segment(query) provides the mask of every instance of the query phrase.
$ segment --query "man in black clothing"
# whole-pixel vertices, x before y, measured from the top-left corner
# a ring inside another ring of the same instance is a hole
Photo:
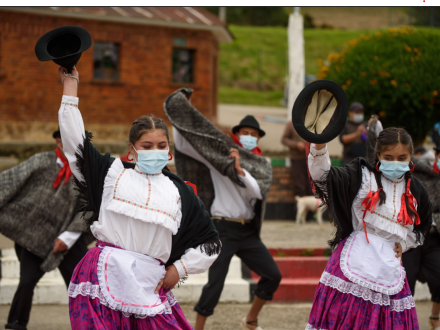
[[[349,108],[349,118],[344,129],[340,135],[340,141],[344,146],[343,155],[343,159],[344,165],[349,163],[353,160],[359,157],[366,157],[366,138],[367,140],[366,132],[367,132],[364,121],[364,108],[361,102],[353,102]]]

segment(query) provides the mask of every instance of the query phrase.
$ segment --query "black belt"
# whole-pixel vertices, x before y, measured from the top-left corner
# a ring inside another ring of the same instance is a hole
[[[252,221],[250,220],[245,220],[241,218],[242,219],[235,219],[224,217],[212,216],[214,217],[210,217],[214,220],[223,220],[233,222],[241,223],[243,226],[245,223],[249,223]]]

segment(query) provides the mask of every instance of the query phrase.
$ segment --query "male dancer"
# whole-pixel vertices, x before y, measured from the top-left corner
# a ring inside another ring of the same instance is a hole
[[[26,330],[31,310],[34,288],[45,273],[58,267],[68,287],[73,271],[77,264],[87,252],[87,244],[91,242],[89,235],[82,235],[86,230],[85,222],[75,212],[77,205],[77,195],[72,183],[70,167],[66,158],[63,153],[60,131],[55,131],[53,135],[58,147],[53,151],[38,153],[13,168],[0,173],[0,232],[15,242],[15,250],[20,263],[20,281],[14,296],[5,329],[13,329]]]
[[[198,314],[195,329],[199,330],[203,329],[208,316],[212,315],[221,295],[230,262],[235,253],[244,263],[261,277],[255,292],[255,298],[248,314],[242,321],[241,326],[247,329],[262,329],[258,326],[257,317],[264,304],[272,298],[281,280],[281,274],[272,257],[260,238],[261,221],[264,215],[264,207],[271,180],[271,165],[261,156],[261,149],[257,146],[258,142],[265,134],[253,116],[247,116],[227,135],[219,130],[193,107],[189,104],[190,90],[181,90],[171,95],[165,102],[165,111],[173,126],[173,133],[178,175],[197,184],[198,193],[211,215],[222,241],[222,252],[209,270],[209,281],[205,286],[195,310]]]

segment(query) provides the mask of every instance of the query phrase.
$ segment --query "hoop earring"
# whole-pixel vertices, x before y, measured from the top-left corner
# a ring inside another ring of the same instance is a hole
[[[168,161],[171,161],[173,158],[173,154],[172,156],[171,152],[169,152],[169,157]]]
[[[413,172],[415,168],[415,163],[414,165],[413,161],[410,161],[410,165],[412,162],[412,169],[411,167],[410,172]]]
[[[380,162],[379,160],[376,164],[376,170],[379,172],[381,172],[379,168],[380,164]]]
[[[133,161],[134,158],[132,157],[130,160],[131,153],[130,155],[130,150],[127,154],[127,160],[129,161]]]

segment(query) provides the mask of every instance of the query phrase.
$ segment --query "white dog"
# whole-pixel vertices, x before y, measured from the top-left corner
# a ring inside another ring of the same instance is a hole
[[[323,207],[319,207],[321,204],[321,199],[316,198],[313,196],[307,196],[301,197],[295,196],[295,199],[297,203],[296,224],[305,223],[306,217],[307,212],[309,211],[317,213],[317,219],[319,225],[323,223],[322,219],[322,215],[324,211]]]

